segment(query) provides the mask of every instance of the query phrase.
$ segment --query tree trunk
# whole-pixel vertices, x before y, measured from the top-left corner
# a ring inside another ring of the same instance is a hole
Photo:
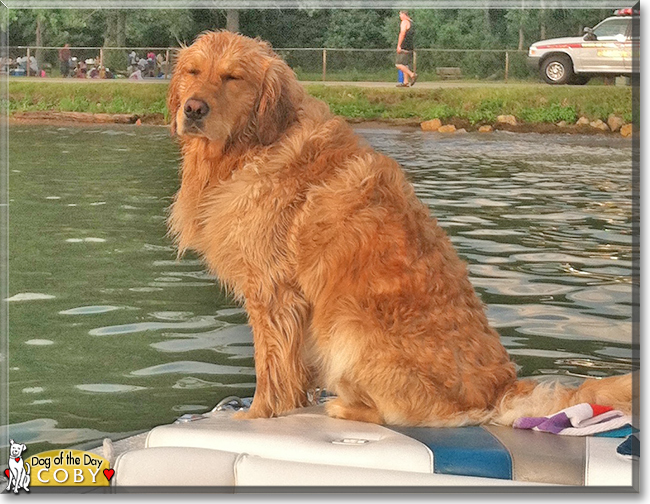
[[[116,38],[116,23],[117,19],[115,10],[106,10],[106,30],[104,34],[104,47],[114,46]]]
[[[520,24],[519,29],[519,37],[518,50],[522,50],[524,45],[524,33],[523,24]]]
[[[36,28],[36,46],[39,47],[43,46],[42,35],[43,27],[41,17],[39,13],[37,13]],[[35,55],[37,62],[39,70],[40,71],[43,65],[43,49],[36,49]]]
[[[226,29],[232,32],[239,32],[239,11],[235,9],[228,9],[226,12],[227,16]]]
[[[116,29],[116,45],[119,47],[124,47],[126,44],[126,32],[127,10],[117,10]]]

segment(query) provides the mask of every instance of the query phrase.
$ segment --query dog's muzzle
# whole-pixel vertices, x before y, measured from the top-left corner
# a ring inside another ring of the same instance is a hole
[[[194,123],[198,123],[206,117],[210,110],[209,106],[205,101],[194,98],[190,98],[185,102],[184,109],[184,114],[188,124]]]

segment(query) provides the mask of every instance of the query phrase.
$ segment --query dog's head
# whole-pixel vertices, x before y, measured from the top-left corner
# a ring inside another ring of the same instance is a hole
[[[10,440],[10,458],[12,458],[19,457],[27,448],[25,444],[17,443],[16,443],[12,440]]]
[[[249,142],[267,145],[274,142],[296,119],[297,111],[304,96],[304,92],[293,72],[264,42],[225,31],[204,33],[190,46],[179,50],[168,93],[167,103],[171,119],[171,130],[182,138],[199,137],[228,143]]]

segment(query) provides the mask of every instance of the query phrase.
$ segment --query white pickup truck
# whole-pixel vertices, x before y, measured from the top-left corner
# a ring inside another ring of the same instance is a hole
[[[568,37],[539,41],[530,46],[528,56],[529,64],[539,70],[542,80],[550,84],[585,84],[593,76],[600,75],[605,76],[630,75],[639,73],[638,59],[633,66],[633,43],[637,56],[639,48],[639,24],[633,35],[633,17],[638,22],[638,12],[628,8],[615,11],[615,15],[604,20],[593,28],[585,28],[583,37]]]

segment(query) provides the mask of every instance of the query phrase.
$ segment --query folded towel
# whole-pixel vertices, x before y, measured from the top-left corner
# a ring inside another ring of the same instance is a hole
[[[631,425],[632,424],[627,424],[622,427],[607,431],[594,434],[595,437],[620,438],[626,438],[631,435],[640,431],[636,428]]]
[[[528,429],[562,435],[585,436],[621,428],[627,424],[631,424],[631,416],[625,414],[621,411],[605,406],[583,403],[565,409],[547,417],[521,417],[514,422],[513,427],[521,429]]]

